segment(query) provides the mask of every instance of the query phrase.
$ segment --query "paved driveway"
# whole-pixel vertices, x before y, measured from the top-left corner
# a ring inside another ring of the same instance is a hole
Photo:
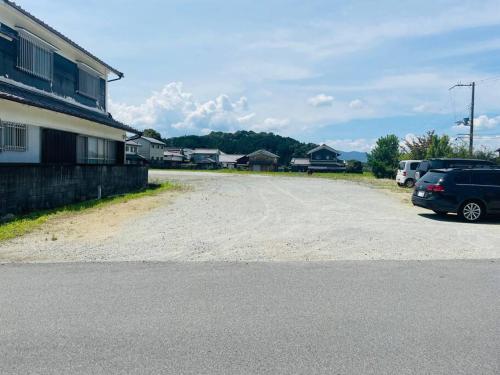
[[[8,260],[10,255],[26,261],[83,261],[118,260],[190,261],[342,260],[401,259],[483,259],[500,257],[500,220],[492,220],[479,224],[462,223],[455,218],[440,220],[435,214],[410,206],[407,195],[378,190],[350,182],[313,178],[276,177],[260,175],[242,175],[193,172],[152,171],[151,179],[174,180],[192,186],[191,190],[164,200],[159,200],[146,209],[137,209],[121,218],[128,205],[117,207],[111,216],[107,210],[88,215],[74,224],[69,220],[39,232],[0,246],[0,259]]]

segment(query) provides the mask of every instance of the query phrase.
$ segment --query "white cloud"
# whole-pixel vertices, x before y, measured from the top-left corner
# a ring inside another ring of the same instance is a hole
[[[352,100],[349,104],[349,107],[352,109],[362,109],[364,106],[364,102],[360,99],[354,99],[356,100]]]
[[[334,148],[345,152],[354,151],[367,152],[371,151],[374,146],[376,142],[376,139],[359,138],[357,139],[345,139],[329,140],[324,143]]]
[[[256,124],[252,126],[251,127],[252,130],[262,132],[279,132],[287,128],[290,122],[289,119],[283,118],[285,119],[271,118],[266,118],[262,123]]]
[[[317,95],[312,97],[308,99],[308,103],[314,107],[316,107],[331,106],[333,102],[334,98],[330,96],[323,94],[319,94]]]
[[[474,119],[474,127],[480,129],[492,129],[497,127],[500,123],[500,116],[498,116],[490,118],[486,115],[482,115]]]
[[[201,103],[195,100],[193,94],[185,92],[182,83],[174,82],[164,86],[159,92],[155,92],[143,103],[139,105],[129,105],[110,101],[111,112],[116,119],[140,128],[153,127],[167,137],[171,129],[180,130],[185,130],[191,133],[205,133],[215,130],[235,131],[244,127],[254,118],[255,114],[248,112],[248,101],[244,96],[234,102],[226,95],[220,95],[214,99]]]

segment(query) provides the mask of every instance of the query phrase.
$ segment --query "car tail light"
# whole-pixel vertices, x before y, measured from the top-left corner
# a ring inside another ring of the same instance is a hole
[[[407,172],[405,171],[403,171],[402,175],[406,177],[407,176]]]
[[[432,192],[444,192],[445,190],[444,186],[435,184],[431,184],[426,187],[426,190]]]

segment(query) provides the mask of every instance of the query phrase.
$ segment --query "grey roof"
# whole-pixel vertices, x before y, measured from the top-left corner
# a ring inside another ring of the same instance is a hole
[[[142,136],[141,138],[146,140],[150,142],[150,143],[161,144],[161,145],[165,145],[165,143],[161,141],[154,138]]]
[[[318,151],[322,149],[325,149],[335,153],[339,155],[341,154],[340,152],[327,145],[323,144],[307,152],[307,156],[308,155],[314,152]]]
[[[25,88],[5,82],[0,81],[0,99],[8,100],[31,106],[49,110],[80,118],[136,134],[141,134],[141,132],[112,118],[111,114],[90,109],[58,99],[47,94],[47,95],[40,92],[29,90]]]
[[[183,154],[175,152],[167,151],[165,151],[164,154],[164,156],[178,157],[185,158],[185,156]]]
[[[112,67],[82,47],[64,35],[47,24],[24,9],[18,5],[14,2],[9,0],[4,0],[4,3],[15,9],[41,26],[52,33],[56,35],[72,46],[84,53],[100,64],[101,64],[114,73],[120,77],[124,77],[123,73]]]
[[[250,157],[253,156],[260,154],[265,155],[269,157],[274,157],[279,158],[279,156],[266,150],[262,149],[261,149],[247,155],[248,156]]]
[[[220,154],[220,150],[216,149],[210,149],[199,148],[192,150],[192,153],[195,154]]]
[[[127,140],[126,143],[127,145],[136,146],[140,147],[141,145],[133,140]]]
[[[210,158],[203,158],[203,159],[196,162],[198,164],[212,164],[217,162],[214,159]]]
[[[232,154],[221,154],[219,157],[219,162],[222,163],[236,163],[237,160],[246,155]]]
[[[306,166],[310,165],[310,160],[306,158],[292,158],[291,161],[291,165],[300,166]]]

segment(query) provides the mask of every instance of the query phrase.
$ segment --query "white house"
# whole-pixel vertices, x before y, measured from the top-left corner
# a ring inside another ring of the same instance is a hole
[[[245,156],[246,155],[240,154],[228,154],[222,153],[219,157],[219,162],[222,168],[232,169],[236,168],[237,160]]]
[[[140,134],[138,131],[114,119],[108,112],[108,86],[111,81],[123,78],[123,74],[53,28],[29,13],[10,0],[0,0],[0,163],[124,164],[126,132]]]
[[[139,156],[140,155],[149,161],[158,164],[164,162],[164,153],[166,148],[166,144],[159,140],[153,138],[147,137],[142,136],[135,141],[140,145],[138,152]]]

